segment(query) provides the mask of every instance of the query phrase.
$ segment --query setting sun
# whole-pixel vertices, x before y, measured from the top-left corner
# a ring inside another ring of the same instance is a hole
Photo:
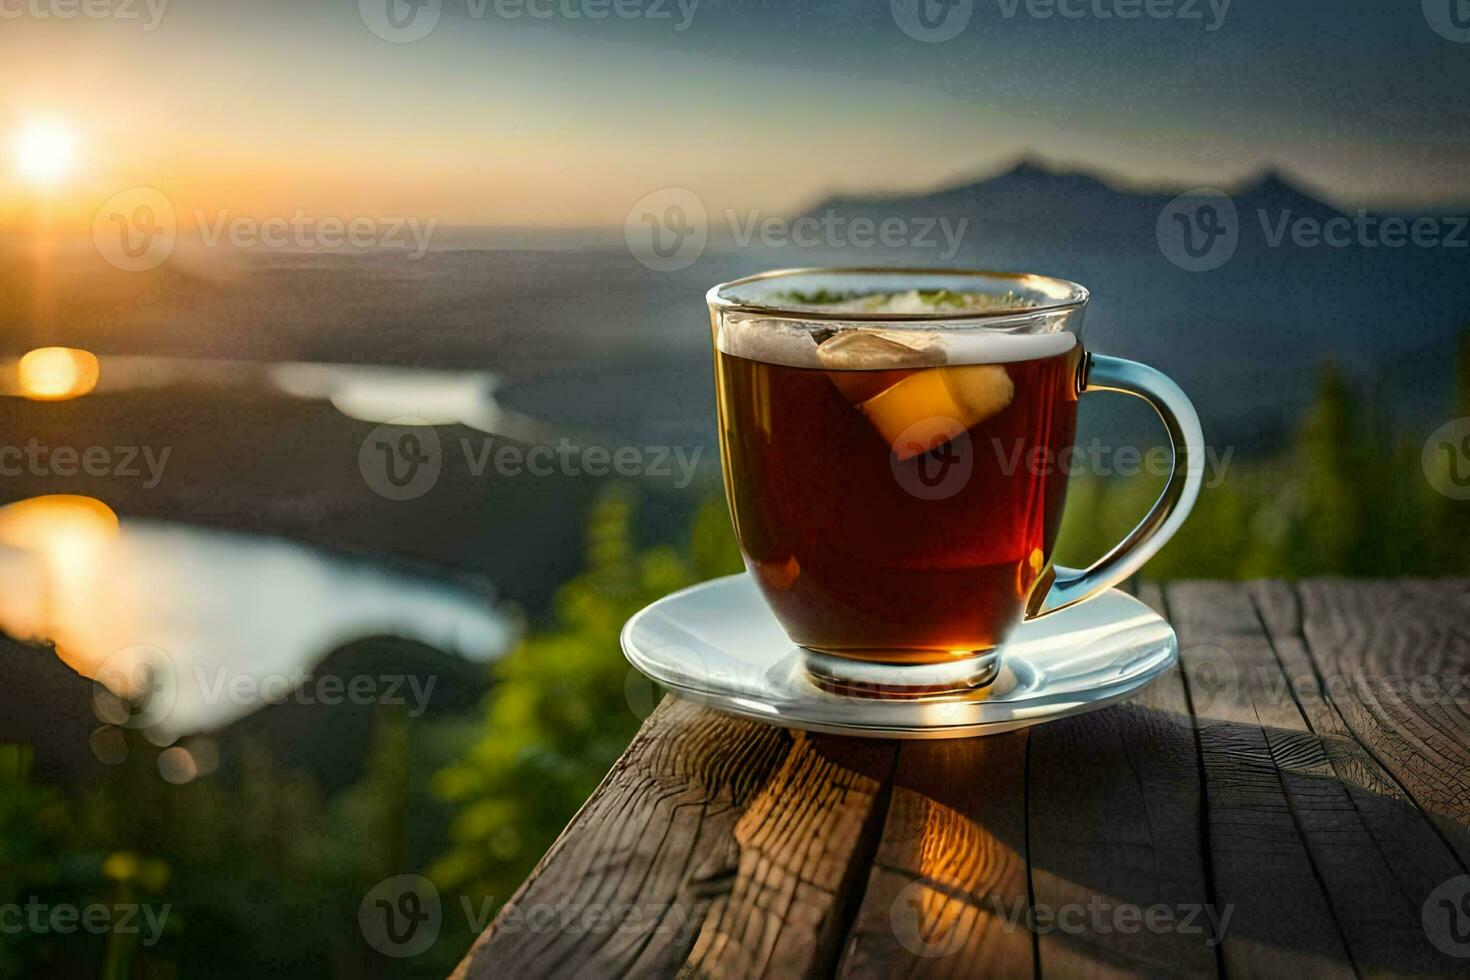
[[[54,184],[66,178],[73,168],[75,140],[69,129],[58,122],[36,122],[28,125],[18,133],[14,141],[14,158],[16,168],[21,178],[35,184],[47,185]]]

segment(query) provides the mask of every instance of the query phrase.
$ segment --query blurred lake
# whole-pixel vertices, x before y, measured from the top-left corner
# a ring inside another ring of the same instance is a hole
[[[373,563],[341,560],[287,541],[147,520],[119,520],[104,503],[89,497],[55,495],[32,498],[0,507],[0,630],[11,637],[52,641],[63,661],[125,695],[150,694],[148,723],[166,738],[217,728],[287,694],[327,653],[357,640],[386,635],[406,638],[472,661],[486,661],[505,652],[516,635],[515,621],[496,609],[492,595]]]

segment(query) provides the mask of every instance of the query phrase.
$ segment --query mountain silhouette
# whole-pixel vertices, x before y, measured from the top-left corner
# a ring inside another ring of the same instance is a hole
[[[1380,402],[1381,413],[1425,434],[1446,417],[1452,392],[1452,353],[1459,330],[1470,320],[1470,279],[1464,273],[1470,234],[1454,217],[1433,216],[1440,241],[1432,245],[1384,242],[1381,216],[1323,201],[1288,172],[1268,167],[1243,182],[1210,189],[1226,195],[1232,239],[1222,241],[1219,263],[1207,269],[1187,269],[1172,260],[1166,232],[1178,206],[1193,207],[1201,188],[1130,189],[1101,176],[1025,158],[996,174],[917,193],[828,196],[803,214],[822,218],[965,222],[961,247],[950,257],[913,245],[884,252],[864,248],[863,263],[967,267],[1050,274],[1084,283],[1093,293],[1084,338],[1093,349],[1141,359],[1171,373],[1197,402],[1210,439],[1246,450],[1278,446],[1313,397],[1322,362],[1335,361]],[[826,265],[849,261],[858,250],[838,244]],[[1134,434],[1146,439],[1146,417]],[[1334,244],[1321,235],[1331,222]]]
[[[1099,176],[1082,171],[1055,168],[1031,157],[1024,157],[1011,166],[993,175],[915,194],[832,195],[803,212],[814,217],[834,212],[850,217],[861,215],[877,220],[892,216],[969,218],[972,227],[985,234],[1082,235],[1109,240],[1151,240],[1155,218],[1173,199],[1198,187],[1166,190],[1131,190],[1116,186]],[[1269,167],[1241,184],[1216,188],[1232,198],[1238,213],[1254,213],[1259,210],[1325,221],[1343,212],[1308,193],[1282,171]]]

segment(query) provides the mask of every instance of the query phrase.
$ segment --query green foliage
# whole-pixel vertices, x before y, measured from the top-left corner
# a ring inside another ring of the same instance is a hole
[[[588,798],[638,729],[650,694],[619,653],[618,636],[624,622],[644,605],[672,591],[741,568],[722,499],[705,502],[695,516],[688,544],[682,551],[664,545],[641,549],[633,539],[634,496],[626,487],[614,486],[599,498],[589,518],[587,568],[559,590],[555,626],[532,636],[497,666],[497,684],[487,699],[482,734],[461,761],[440,772],[435,788],[458,807],[449,852],[431,868],[431,875],[440,887],[504,902],[582,803]]]
[[[61,791],[34,781],[30,770],[35,751],[28,745],[0,744],[0,905],[12,910],[6,915],[11,931],[0,945],[0,976],[23,976],[42,969],[64,971],[75,964],[93,962],[103,977],[126,977],[137,943],[137,934],[114,930],[104,939],[91,935],[31,928],[33,922],[49,923],[52,911],[58,907],[80,910],[96,905],[155,901],[167,885],[171,871],[165,862],[123,850],[109,853],[78,845],[72,831],[77,812]]]
[[[1382,576],[1470,574],[1470,504],[1445,497],[1435,490],[1421,467],[1421,441],[1378,425],[1380,413],[1330,362],[1322,368],[1318,397],[1288,450],[1279,457],[1260,459],[1231,458],[1222,473],[1206,472],[1206,488],[1181,532],[1148,564],[1145,574],[1152,578],[1292,578],[1321,575]],[[1120,483],[1086,478],[1073,480],[1057,555],[1061,564],[1083,566],[1125,535],[1156,498],[1163,480],[1138,477]],[[1455,395],[1459,415],[1470,415],[1470,333],[1461,341]]]
[[[66,814],[65,803],[60,794],[31,780],[30,770],[34,752],[30,746],[13,744],[0,745],[0,905],[7,906],[24,902],[33,891],[54,884],[59,874],[56,846],[61,837]],[[34,963],[37,943],[23,933],[0,942],[0,977],[23,976]]]

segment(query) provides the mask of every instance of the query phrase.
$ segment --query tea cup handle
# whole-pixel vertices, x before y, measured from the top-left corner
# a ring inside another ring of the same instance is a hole
[[[1161,494],[1145,517],[1127,536],[1090,567],[1081,570],[1055,566],[1050,569],[1053,579],[1048,590],[1036,589],[1026,618],[1034,619],[1077,604],[1123,582],[1139,570],[1176,533],[1194,505],[1203,482],[1204,446],[1198,415],[1186,395],[1170,378],[1152,367],[1125,359],[1088,353],[1079,369],[1079,392],[1110,391],[1126,393],[1147,401],[1163,420],[1172,444],[1173,466]]]

